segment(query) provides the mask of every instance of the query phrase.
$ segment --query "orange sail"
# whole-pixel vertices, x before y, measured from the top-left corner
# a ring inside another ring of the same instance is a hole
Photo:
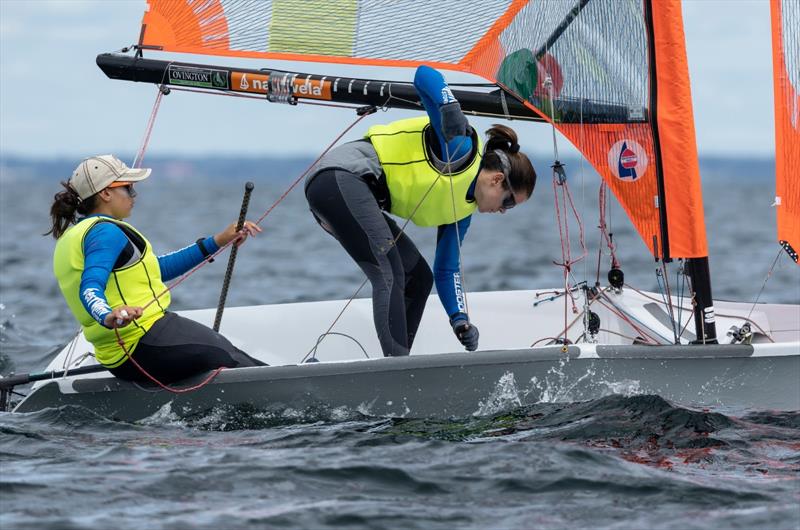
[[[798,264],[798,252],[800,248],[800,73],[800,4],[795,0],[772,0],[771,5],[776,146],[776,183],[777,237],[779,242],[794,261]]]
[[[660,258],[691,258],[708,256],[706,240],[680,0],[488,0],[468,5],[458,0],[377,2],[360,0],[278,0],[251,2],[232,0],[150,0],[143,20],[140,47],[196,54],[387,66],[415,66],[423,63],[436,67],[473,73],[496,83],[555,126],[578,147],[612,189],[647,246]]]

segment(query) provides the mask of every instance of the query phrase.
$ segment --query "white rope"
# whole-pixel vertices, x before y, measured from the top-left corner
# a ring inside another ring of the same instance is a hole
[[[783,248],[779,246],[778,252],[769,269],[765,278],[763,282],[760,290],[748,314],[747,319],[749,320],[759,300],[765,289],[766,285],[768,281],[771,277],[778,262],[783,252]]]

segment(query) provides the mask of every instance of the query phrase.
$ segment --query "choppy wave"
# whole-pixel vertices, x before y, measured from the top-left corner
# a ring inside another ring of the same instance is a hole
[[[341,409],[274,412],[224,407],[200,416],[180,419],[167,409],[139,423],[112,422],[79,408],[67,407],[20,415],[0,414],[0,489],[5,503],[0,522],[3,527],[68,526],[103,528],[114,518],[116,527],[151,526],[245,527],[255,525],[434,528],[471,527],[612,527],[635,528],[748,527],[795,528],[800,468],[800,412],[756,412],[739,417],[680,407],[652,395],[614,395],[581,403],[542,403],[485,416],[446,420],[380,419]],[[111,497],[115,507],[97,501]],[[45,506],[31,500],[48,499]]]

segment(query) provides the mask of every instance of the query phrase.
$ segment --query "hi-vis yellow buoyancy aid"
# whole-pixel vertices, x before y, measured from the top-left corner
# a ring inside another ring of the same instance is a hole
[[[105,296],[112,309],[121,305],[144,307],[167,288],[162,281],[158,260],[149,242],[129,224],[106,217],[88,217],[67,230],[58,240],[55,248],[53,262],[54,272],[61,291],[73,314],[79,322],[88,341],[93,344],[97,361],[109,368],[117,367],[127,359],[124,351],[118,343],[115,331],[100,324],[88,313],[81,302],[79,290],[84,266],[83,245],[86,233],[99,222],[112,222],[121,228],[134,247],[134,253],[126,263],[114,266],[105,289]],[[127,326],[117,330],[128,352],[133,352],[139,340],[165,312],[170,303],[170,293],[166,292],[145,309],[142,316]]]
[[[482,148],[479,136],[473,131],[474,156],[470,164],[460,172],[451,174],[442,174],[432,163],[426,139],[426,131],[430,126],[429,117],[418,117],[370,127],[366,135],[375,149],[385,174],[391,201],[390,212],[413,222],[419,226],[437,226],[453,223],[469,216],[475,211],[477,204],[473,201],[467,201],[466,196],[470,186],[480,170]]]

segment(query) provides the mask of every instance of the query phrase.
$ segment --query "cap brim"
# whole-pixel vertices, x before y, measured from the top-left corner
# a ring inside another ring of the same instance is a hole
[[[130,168],[125,171],[123,175],[116,180],[116,182],[137,182],[145,179],[149,177],[152,170],[149,168]]]

